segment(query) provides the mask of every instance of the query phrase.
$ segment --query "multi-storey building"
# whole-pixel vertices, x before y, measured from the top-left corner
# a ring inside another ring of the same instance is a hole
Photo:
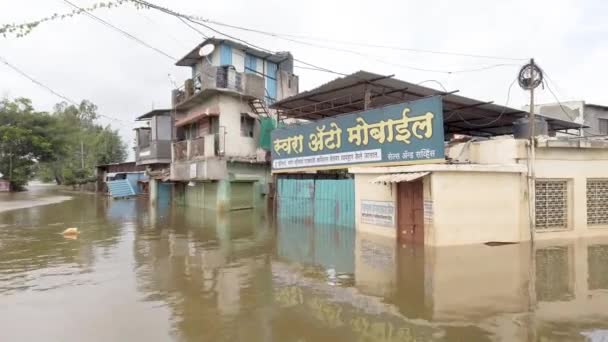
[[[269,163],[270,132],[276,125],[276,118],[268,105],[298,92],[298,77],[293,74],[293,57],[289,52],[279,53],[267,53],[232,41],[212,38],[204,41],[175,64],[191,68],[191,77],[172,93],[172,135],[171,162],[169,179],[173,182],[173,200],[179,204],[204,208],[230,210],[254,207],[261,204],[271,179]]]

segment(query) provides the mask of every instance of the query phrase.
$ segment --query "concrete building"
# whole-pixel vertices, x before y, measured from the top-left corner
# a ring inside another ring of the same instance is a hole
[[[444,92],[368,72],[358,72],[273,104],[283,118],[308,119],[309,123],[275,130],[273,136],[273,172],[277,174],[278,214],[291,217],[289,207],[300,208],[293,213],[300,215],[310,207],[311,216],[303,220],[328,223],[349,222],[345,215],[352,219],[357,230],[387,236],[400,242],[438,246],[495,242],[517,242],[531,239],[531,216],[536,228],[535,239],[608,235],[608,175],[608,142],[596,139],[549,137],[549,132],[562,133],[580,129],[581,125],[573,121],[538,115],[544,129],[537,132],[535,187],[529,180],[528,126],[521,121],[530,114],[524,111],[456,95],[456,91]],[[323,208],[332,208],[330,220],[325,219]],[[530,188],[536,189],[531,197]]]
[[[574,122],[589,127],[582,129],[568,130],[567,132],[569,134],[588,136],[608,136],[608,106],[593,104],[589,104],[582,101],[566,101],[568,102],[540,104],[535,105],[535,112],[547,117]],[[524,109],[528,110],[529,106],[525,106]]]
[[[528,178],[528,162],[527,141],[506,137],[473,142],[457,143],[447,148],[446,155],[450,163],[371,168],[350,168],[355,177],[357,226],[359,230],[409,241],[438,246],[495,242],[517,242],[530,240],[530,228]],[[536,151],[535,222],[536,230],[534,234],[536,240],[589,237],[608,234],[608,142],[546,138],[539,138]],[[374,224],[365,218],[365,209],[361,205],[369,201],[382,202],[393,209],[386,224]],[[417,205],[409,206],[403,204],[410,196]],[[414,218],[410,226],[404,216]]]
[[[271,181],[268,155],[270,132],[276,125],[275,113],[268,109],[267,105],[298,92],[298,77],[293,74],[293,57],[289,52],[275,54],[253,49],[233,41],[212,38],[204,41],[175,64],[191,68],[192,78],[187,79],[182,87],[173,91],[173,142],[171,153],[170,181],[174,182],[173,194],[177,204],[225,210],[250,208],[261,204]],[[200,52],[202,47],[213,51],[203,57]]]
[[[135,123],[135,157],[137,166],[144,166],[149,177],[149,184],[148,189],[150,202],[154,204],[160,201],[166,203],[170,202],[171,188],[171,184],[167,182],[171,160],[172,126],[171,110],[165,109],[151,111],[138,117]]]

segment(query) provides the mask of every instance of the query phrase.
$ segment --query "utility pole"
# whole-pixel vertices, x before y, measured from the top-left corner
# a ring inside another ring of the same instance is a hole
[[[542,71],[535,63],[532,57],[529,63],[523,66],[519,72],[518,79],[520,87],[530,91],[529,120],[528,125],[528,142],[529,148],[527,165],[528,167],[528,191],[529,211],[530,249],[529,253],[530,262],[528,286],[529,304],[529,317],[530,321],[528,334],[529,340],[533,341],[537,340],[536,329],[536,312],[535,314],[537,300],[535,286],[536,265],[535,254],[534,238],[536,227],[536,215],[535,206],[536,202],[535,193],[535,157],[536,129],[534,99],[534,89],[542,83],[543,77]]]
[[[529,133],[530,154],[529,159],[530,198],[530,209],[531,213],[530,232],[530,237],[531,243],[534,243],[535,225],[536,214],[535,209],[535,134],[535,119],[534,96],[534,86],[530,87]],[[530,63],[531,69],[530,67],[531,73],[530,77],[533,83],[535,79],[535,75],[534,75],[536,66],[532,57]]]

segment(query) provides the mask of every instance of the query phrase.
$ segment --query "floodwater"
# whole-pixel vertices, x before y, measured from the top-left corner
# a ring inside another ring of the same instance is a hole
[[[150,209],[145,200],[108,200],[100,196],[69,194],[75,198],[64,202],[0,213],[0,341],[383,341],[608,341],[608,240],[569,240],[540,244],[531,252],[529,245],[475,246],[444,248],[417,248],[397,246],[379,237],[355,234],[351,227],[309,226],[302,223],[273,222],[263,211],[238,211],[220,218],[212,212],[163,206]],[[59,232],[68,227],[78,227],[82,234],[76,239],[65,239]]]

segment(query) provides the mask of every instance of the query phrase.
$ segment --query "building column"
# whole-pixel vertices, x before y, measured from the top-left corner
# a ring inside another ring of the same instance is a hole
[[[217,188],[217,211],[230,211],[230,198],[231,186],[229,180],[219,180]]]
[[[158,180],[150,178],[149,183],[149,201],[152,206],[156,205],[158,200]]]

